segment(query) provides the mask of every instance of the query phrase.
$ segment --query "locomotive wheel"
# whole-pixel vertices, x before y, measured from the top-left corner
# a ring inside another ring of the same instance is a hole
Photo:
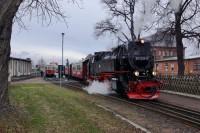
[[[118,84],[117,90],[116,91],[119,95],[124,97],[125,95],[125,89],[124,91],[123,86]]]
[[[117,82],[117,90],[116,90],[119,95],[123,97],[127,97],[126,91],[128,88],[127,84],[128,86],[128,84],[126,75],[121,75],[121,77],[120,75],[118,79],[120,80]]]
[[[118,81],[117,86],[117,90],[116,91],[119,95],[123,97],[127,97],[126,92],[126,91],[128,88],[127,89],[127,84],[124,80],[120,81],[122,80]]]

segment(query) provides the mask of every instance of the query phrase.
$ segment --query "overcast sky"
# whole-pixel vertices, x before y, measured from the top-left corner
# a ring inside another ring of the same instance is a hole
[[[94,34],[94,29],[95,23],[105,18],[106,17],[106,13],[102,5],[99,0],[83,0],[83,2],[79,3],[81,8],[76,5],[70,4],[62,5],[65,9],[66,14],[69,18],[67,19],[68,27],[62,22],[55,21],[49,26],[42,26],[34,17],[30,22],[28,18],[24,20],[26,24],[28,30],[20,29],[16,24],[14,25],[12,38],[11,43],[11,56],[22,58],[31,58],[36,65],[38,59],[43,58],[45,59],[47,63],[52,61],[61,62],[61,33],[63,32],[65,33],[64,44],[64,59],[68,58],[72,62],[79,60],[87,55],[96,51],[107,50],[114,46],[113,39],[108,37],[106,38],[95,39]]]
[[[55,20],[50,26],[42,26],[41,23],[38,23],[37,19],[32,19],[31,22],[27,19],[24,20],[26,24],[28,30],[21,29],[15,24],[13,29],[13,33],[11,43],[11,50],[12,56],[16,56],[22,58],[31,57],[33,61],[37,63],[37,59],[44,58],[47,62],[51,61],[55,61],[59,62],[61,54],[61,33],[63,32],[65,33],[64,42],[64,55],[65,59],[68,58],[72,61],[76,61],[84,58],[87,54],[102,50],[106,50],[112,47],[112,39],[105,38],[95,39],[94,33],[94,29],[95,23],[105,18],[105,12],[102,5],[99,0],[86,0],[82,2],[84,3],[79,3],[81,8],[76,5],[70,4],[62,7],[66,7],[66,14],[69,18],[67,19],[68,25],[67,27],[63,22],[59,22]]]

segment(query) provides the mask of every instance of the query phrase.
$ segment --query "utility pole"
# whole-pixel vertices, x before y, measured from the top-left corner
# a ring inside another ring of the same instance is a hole
[[[63,49],[64,41],[64,37],[65,33],[61,33],[62,37],[62,65],[60,69],[60,89],[62,86],[62,80],[63,74],[62,76],[63,70]]]
[[[67,65],[66,65],[68,68],[68,81],[69,79],[70,73],[69,60],[67,58]]]

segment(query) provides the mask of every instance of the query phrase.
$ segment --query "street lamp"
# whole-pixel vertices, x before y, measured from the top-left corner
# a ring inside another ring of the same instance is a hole
[[[62,37],[62,65],[60,69],[60,88],[62,85],[62,78],[63,74],[62,76],[63,68],[63,49],[64,41],[64,37],[65,33],[61,33]]]
[[[66,62],[68,76],[67,77],[69,81],[69,72],[70,74],[69,65],[69,60],[68,59],[66,60],[67,64]]]

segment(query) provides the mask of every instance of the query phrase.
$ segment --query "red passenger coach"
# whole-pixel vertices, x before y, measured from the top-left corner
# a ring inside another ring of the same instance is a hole
[[[71,64],[71,76],[75,78],[80,79],[82,80],[83,78],[83,68],[82,70],[83,67],[82,62],[78,62],[80,63],[75,63]]]
[[[47,65],[45,69],[45,76],[48,77],[54,77],[56,72],[57,72],[57,67],[53,65]]]

